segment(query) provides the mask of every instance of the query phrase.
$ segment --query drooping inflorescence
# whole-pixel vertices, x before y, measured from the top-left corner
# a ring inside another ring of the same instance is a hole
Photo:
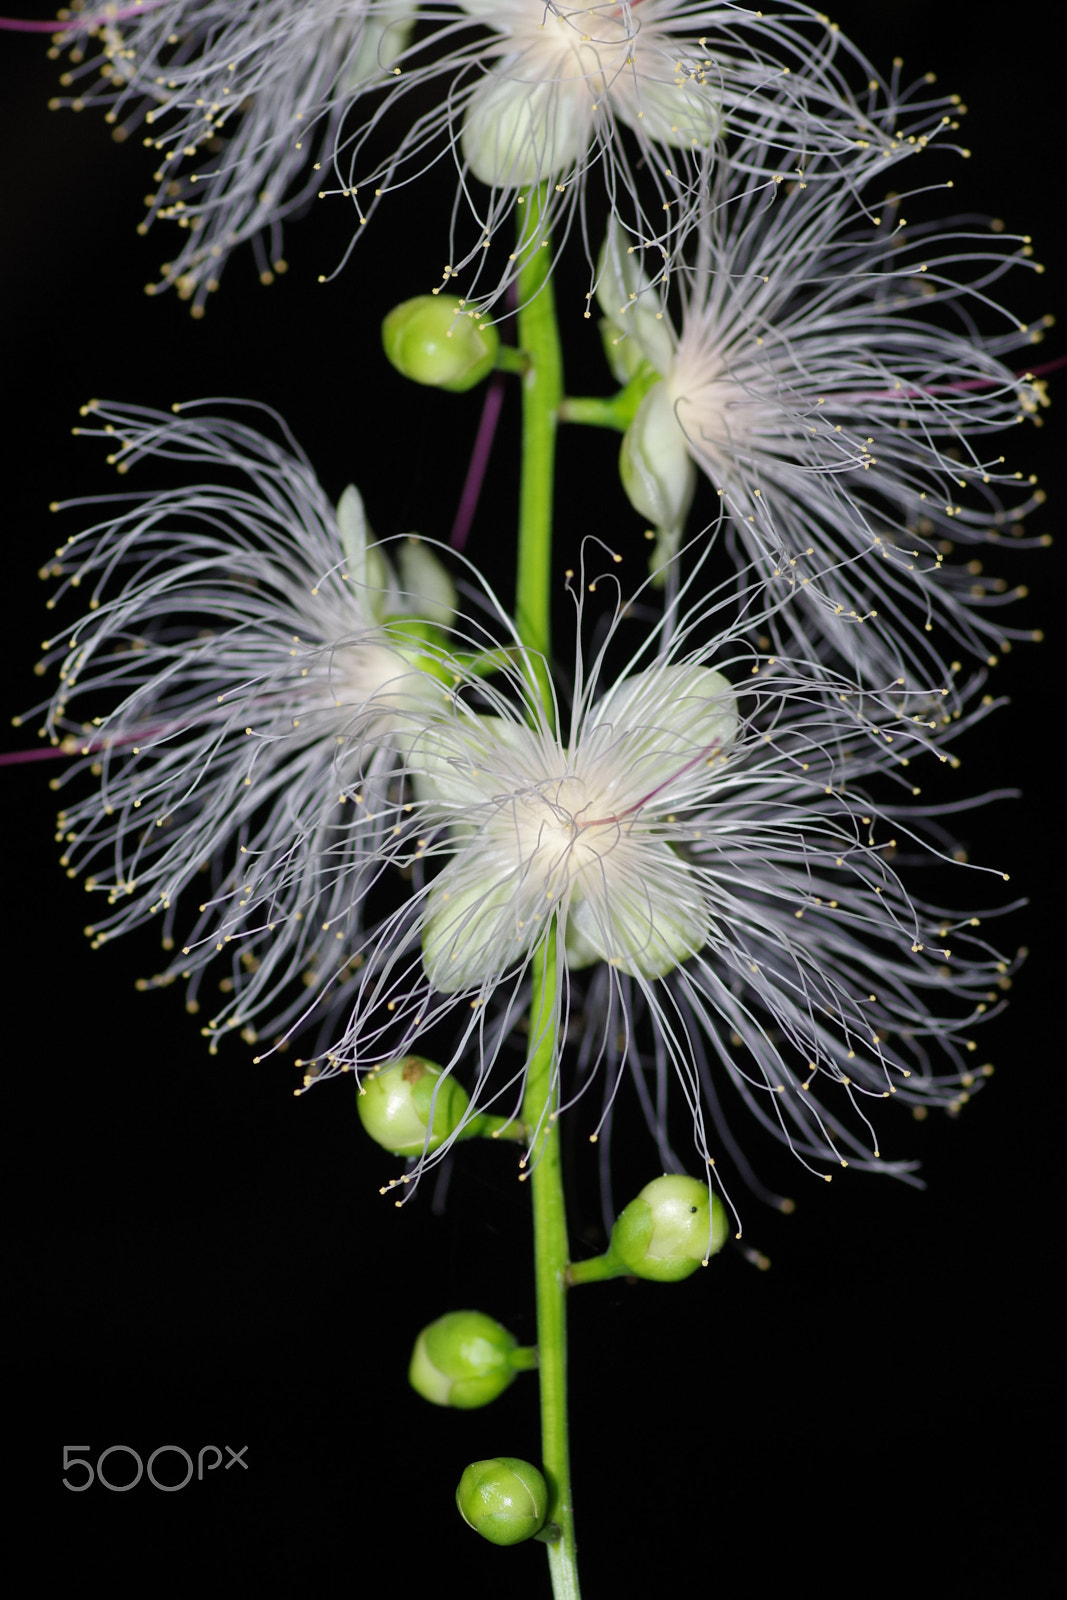
[[[1049,402],[1031,236],[949,201],[945,155],[962,158],[959,96],[878,68],[804,0],[388,0],[79,0],[57,23],[51,54],[68,57],[58,104],[103,109],[118,138],[141,137],[156,165],[144,223],[178,240],[157,281],[201,316],[233,252],[249,244],[264,285],[285,269],[281,231],[316,199],[331,255],[290,273],[275,320],[242,316],[240,353],[203,327],[147,342],[114,314],[85,323],[170,375],[200,356],[201,378],[231,353],[279,402],[200,399],[161,410],[91,400],[76,431],[104,446],[123,491],[53,504],[75,530],[40,573],[57,584],[34,721],[56,779],[62,867],[88,891],[90,946],[158,935],[164,958],[137,989],[179,988],[210,1053],[275,1085],[288,1060],[341,1165],[397,1207],[465,1190],[457,1219],[488,1275],[488,1307],[473,1310],[449,1261],[450,1296],[397,1345],[403,1295],[349,1366],[361,1406],[406,1345],[410,1388],[441,1413],[496,1404],[505,1427],[537,1373],[541,1451],[504,1436],[473,1448],[454,1497],[466,1525],[492,1544],[543,1543],[556,1600],[579,1597],[568,1435],[568,1299],[647,1308],[640,1353],[578,1337],[569,1370],[618,1413],[698,1411],[741,1359],[759,1384],[775,1352],[686,1345],[680,1295],[704,1316],[734,1290],[742,1231],[741,1187],[781,1212],[849,1168],[919,1187],[913,1120],[956,1115],[993,1072],[982,1025],[1003,1011],[1018,963],[997,923],[1024,903],[972,820],[988,803],[1017,797],[989,673],[1032,629],[1022,586],[985,572],[988,554],[1049,542],[1033,513],[1045,499],[1022,449]],[[643,1521],[654,1530],[655,1594],[680,1540],[706,1541],[717,1462],[658,1448],[651,1435],[614,1504],[627,1593]],[[323,1220],[346,1241],[334,1278],[382,1302],[382,1280],[345,1193],[317,1175],[293,1188],[291,1239],[304,1243]],[[530,1203],[536,1331],[515,1298],[506,1211],[524,1216]],[[842,1346],[838,1284],[815,1324],[799,1278],[785,1285],[804,1348]],[[603,1232],[567,1215],[581,1137],[599,1185]],[[938,1348],[923,1294],[878,1348]],[[149,1000],[131,1061],[158,1072],[153,1037],[174,997]],[[442,534],[482,384],[486,388],[449,549]],[[405,1532],[426,1527],[423,1475],[399,1487]],[[330,476],[329,439],[337,439],[386,539],[373,536],[360,489]],[[227,1166],[192,1207],[201,1221],[236,1184]],[[995,782],[963,794],[957,769],[974,753]],[[109,1491],[102,1450],[64,1450]],[[63,326],[93,299],[72,289],[50,313]],[[857,1260],[885,1254],[865,1217]],[[743,1444],[760,1420],[747,1398],[737,1412]],[[400,508],[425,495],[417,536]],[[502,1194],[502,1165],[526,1190]]]

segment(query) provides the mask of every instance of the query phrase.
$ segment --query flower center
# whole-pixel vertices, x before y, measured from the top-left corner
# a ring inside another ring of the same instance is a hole
[[[591,94],[599,96],[609,91],[616,77],[629,61],[637,30],[628,22],[623,8],[592,5],[571,5],[564,11],[557,11],[542,25],[538,20],[542,14],[539,8],[532,6],[530,19],[524,18],[510,29],[513,41],[523,52],[521,75],[537,82],[566,82],[587,81]]]
[[[518,799],[508,820],[514,824],[519,857],[525,872],[537,872],[547,891],[560,896],[591,867],[598,867],[618,843],[627,825],[611,813],[610,803],[593,791],[583,779],[571,774],[555,780]]]
[[[352,727],[381,736],[395,732],[437,702],[432,680],[417,668],[410,665],[399,652],[376,642],[355,642],[338,647],[330,657],[325,688],[335,716],[346,720]]]
[[[683,341],[667,384],[678,422],[694,452],[712,461],[722,473],[740,451],[746,452],[749,439],[758,429],[764,409],[758,397],[734,379],[724,375],[722,361],[705,348],[687,349]]]

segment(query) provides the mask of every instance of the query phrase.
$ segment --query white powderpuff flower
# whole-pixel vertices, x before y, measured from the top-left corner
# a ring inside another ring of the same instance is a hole
[[[62,577],[62,589],[91,587],[89,610],[71,632],[47,643],[41,671],[59,662],[61,683],[46,711],[43,733],[81,757],[53,787],[95,775],[59,816],[64,866],[109,908],[87,930],[95,945],[153,919],[169,953],[191,890],[199,905],[156,984],[185,979],[194,1011],[206,969],[222,954],[222,997],[207,1034],[240,1028],[252,1039],[264,1013],[281,1025],[335,976],[339,952],[354,949],[367,891],[383,871],[404,813],[392,784],[407,745],[442,702],[428,631],[451,617],[455,596],[446,572],[420,541],[397,541],[397,566],[369,539],[360,496],[349,487],[335,511],[281,423],[282,444],[240,421],[185,406],[177,416],[95,401],[84,410],[96,425],[80,431],[107,439],[120,472],[145,457],[166,462],[185,487],[125,495],[119,508],[66,543],[43,574]]]
[[[365,94],[393,82],[393,65],[410,37],[415,6],[406,0],[219,0],[144,0],[143,4],[89,10],[70,20],[57,38],[71,47],[71,67],[63,74],[63,86],[76,92],[52,100],[53,107],[104,105],[119,140],[145,127],[145,143],[161,157],[142,233],[156,217],[174,220],[188,236],[149,293],[171,286],[201,315],[207,295],[216,288],[228,255],[236,245],[251,239],[262,282],[287,268],[282,255],[282,220],[308,204],[320,185],[311,158],[330,149],[342,113]]]
[[[647,388],[623,441],[619,467],[632,504],[676,542],[700,470],[717,490],[739,562],[755,561],[774,586],[798,590],[801,604],[783,611],[794,648],[821,637],[864,680],[943,683],[949,673],[932,633],[942,630],[982,658],[1034,634],[1004,627],[1002,605],[1013,596],[1002,581],[975,582],[976,568],[945,563],[945,554],[995,541],[1044,498],[1006,451],[1004,434],[1037,417],[1046,395],[1032,372],[1013,373],[1005,358],[1040,341],[1045,322],[1026,324],[997,304],[992,290],[1011,268],[1034,268],[1029,238],[1001,234],[975,218],[911,227],[910,196],[872,205],[843,186],[794,183],[769,194],[733,191],[725,178],[716,205],[691,239],[685,269],[669,273],[661,259],[652,276],[618,227],[611,228],[602,256],[598,296],[607,320],[609,356],[620,382],[644,370]]]
[[[567,730],[526,691],[533,672],[515,642],[514,685],[458,695],[408,750],[419,861],[410,900],[366,938],[352,984],[350,1021],[312,1065],[310,1077],[368,1070],[454,1028],[446,1072],[473,1066],[471,1108],[519,1116],[525,1068],[505,1063],[505,1042],[529,1004],[531,975],[554,929],[558,965],[546,1012],[531,1018],[528,1049],[552,1033],[554,1082],[562,1110],[586,1092],[598,1068],[607,1070],[606,1109],[638,1045],[638,1024],[648,1024],[663,1062],[680,1083],[701,1160],[715,1160],[716,1094],[735,1092],[823,1177],[834,1164],[882,1167],[868,1112],[872,1101],[894,1096],[917,1107],[955,1104],[969,1076],[970,1027],[998,1005],[997,979],[1006,966],[975,930],[978,921],[914,898],[893,860],[911,855],[929,865],[953,859],[936,808],[925,818],[909,782],[907,805],[871,796],[921,738],[905,714],[893,728],[869,722],[870,697],[811,664],[758,654],[742,637],[763,603],[755,584],[738,607],[732,584],[655,627],[613,683],[609,671],[625,611],[620,605],[588,675],[579,654]],[[564,1068],[563,1049],[575,1013],[572,974],[591,967],[600,1005],[579,1073]],[[408,1182],[443,1156],[444,1143],[413,1166]]]
[[[671,844],[672,814],[690,808],[706,784],[704,767],[725,761],[738,727],[734,692],[722,673],[689,663],[632,674],[588,710],[578,737],[566,751],[548,728],[483,716],[423,736],[411,760],[445,813],[459,817],[470,848],[458,850],[436,878],[427,899],[422,932],[423,965],[432,988],[444,994],[471,991],[505,950],[529,950],[539,941],[547,910],[555,914],[570,969],[601,960],[637,976],[659,978],[704,946],[707,934],[702,896]]]
[[[789,0],[766,12],[743,5],[695,0],[576,0],[462,0],[419,7],[420,33],[402,57],[394,91],[366,115],[362,104],[346,120],[334,162],[342,194],[351,197],[363,225],[389,191],[400,190],[448,153],[459,178],[444,278],[484,311],[516,276],[516,264],[550,236],[558,249],[576,221],[586,243],[603,225],[586,214],[595,191],[634,236],[671,252],[707,198],[708,174],[722,161],[758,189],[784,175],[815,171],[814,181],[856,182],[858,173],[891,165],[954,120],[958,98],[931,94],[928,79],[908,90],[884,80],[826,17]],[[516,209],[538,185],[548,186],[544,209],[528,226],[521,246],[515,244]],[[502,259],[489,249],[502,227],[507,253]],[[465,202],[474,227],[460,225]]]

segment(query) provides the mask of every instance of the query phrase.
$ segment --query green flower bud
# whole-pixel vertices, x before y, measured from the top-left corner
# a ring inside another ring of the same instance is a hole
[[[547,1514],[548,1492],[544,1477],[532,1464],[517,1458],[503,1457],[471,1463],[463,1473],[456,1494],[457,1507],[467,1524],[490,1542],[500,1545],[513,1545],[530,1538],[539,1531]]]
[[[421,1331],[415,1344],[409,1370],[409,1381],[414,1389],[431,1403],[463,1409],[473,1409],[490,1403],[511,1384],[524,1360],[524,1351],[517,1366],[512,1359],[519,1342],[506,1328],[485,1314],[472,1310],[447,1313]]]
[[[409,1056],[387,1065],[364,1081],[357,1102],[359,1116],[365,1130],[380,1145],[398,1156],[417,1156],[436,1150],[459,1127],[470,1099],[460,1084],[434,1063],[417,1056]],[[476,1133],[480,1119],[476,1118],[464,1129],[465,1133]]]
[[[686,1277],[724,1245],[728,1229],[726,1212],[719,1198],[710,1196],[706,1185],[685,1175],[665,1175],[649,1183],[619,1216],[613,1228],[608,1255],[623,1263],[632,1275],[658,1281],[676,1281]]]
[[[382,342],[388,360],[402,375],[418,383],[455,392],[464,392],[481,382],[494,367],[500,340],[495,326],[475,319],[462,310],[460,301],[454,296],[422,295],[402,303],[389,312],[382,324]]]

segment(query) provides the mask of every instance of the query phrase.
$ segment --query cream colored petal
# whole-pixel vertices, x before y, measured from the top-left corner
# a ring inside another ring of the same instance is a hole
[[[511,55],[502,59],[477,88],[466,111],[461,136],[461,150],[474,175],[487,185],[506,188],[525,187],[563,174],[585,153],[589,142],[592,108],[590,92],[582,78],[529,82],[510,74],[527,70],[524,56]]]
[[[525,883],[513,858],[484,839],[473,838],[466,849],[471,853],[458,856],[439,876],[427,901],[422,940],[423,967],[432,986],[442,994],[458,993],[496,980],[526,952],[542,928],[531,884]]]
[[[601,770],[617,768],[624,776],[630,802],[665,809],[686,803],[687,796],[705,787],[707,762],[718,762],[736,737],[739,723],[735,692],[727,679],[717,671],[694,664],[653,668],[621,680],[593,709],[580,737],[588,761],[596,761]],[[620,806],[625,797],[618,791],[610,798]]]
[[[643,835],[632,835],[595,867],[587,868],[574,888],[568,915],[568,953],[572,939],[577,949],[591,951],[623,972],[650,980],[663,977],[704,946],[708,932],[708,915],[703,897],[666,841]]]
[[[521,753],[529,738],[525,728],[500,717],[473,716],[460,720],[443,721],[424,729],[408,753],[408,770],[415,783],[420,800],[436,802],[459,813],[479,814],[498,791],[514,787],[514,753]]]
[[[579,921],[574,915],[569,913],[567,917],[564,942],[565,954],[567,966],[572,971],[588,968],[603,959],[601,947],[586,937]]]
[[[353,484],[344,490],[337,507],[338,530],[347,565],[348,574],[367,614],[377,620],[394,608],[392,573],[387,562],[374,544],[366,519],[362,498]]]
[[[621,74],[613,87],[612,100],[618,115],[644,138],[674,148],[710,148],[725,131],[721,106],[710,83],[704,84],[674,71],[675,61],[666,52],[653,54],[639,43],[636,52],[638,69],[635,77]]]
[[[459,9],[474,17],[485,20],[503,31],[509,31],[514,20],[514,14],[517,9],[513,0],[457,0]]]
[[[390,0],[365,22],[356,54],[348,73],[346,87],[353,92],[380,77],[392,67],[409,43],[418,8],[406,0]]]

